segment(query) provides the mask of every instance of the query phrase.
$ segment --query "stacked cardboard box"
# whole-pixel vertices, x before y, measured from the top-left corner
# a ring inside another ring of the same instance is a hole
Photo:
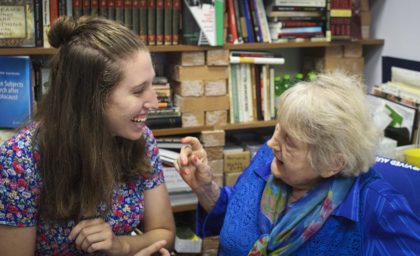
[[[338,46],[333,46],[325,48],[324,65],[324,71],[332,71],[336,69],[342,70],[355,75],[363,76],[364,64],[364,58],[362,57],[363,51],[362,45],[356,44],[348,44],[350,45]]]
[[[179,107],[182,114],[182,119],[183,127],[192,127],[196,126],[224,124],[227,122],[227,113],[229,109],[229,98],[227,94],[228,62],[228,51],[221,49],[212,50],[197,52],[186,52],[180,53],[176,64],[172,65],[170,77],[177,82],[175,85],[175,104]]]
[[[202,131],[200,137],[200,141],[202,142],[203,146],[207,152],[208,163],[213,173],[213,179],[219,186],[223,186],[223,150],[225,143],[225,132],[222,130],[213,130],[209,131]]]
[[[369,4],[369,0],[361,0],[361,30],[362,38],[364,39],[366,39],[370,38],[370,17]]]

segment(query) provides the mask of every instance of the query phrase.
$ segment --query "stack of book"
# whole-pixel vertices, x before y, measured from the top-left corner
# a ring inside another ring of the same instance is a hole
[[[307,40],[314,41],[323,41],[327,40],[327,32],[328,28],[326,20],[327,16],[327,9],[326,0],[313,0],[309,1],[305,0],[275,0],[272,5],[267,6],[267,14],[269,22],[270,32],[273,41],[282,42]]]
[[[352,4],[353,0],[331,0],[330,11],[330,22],[331,40],[347,40],[351,39]]]

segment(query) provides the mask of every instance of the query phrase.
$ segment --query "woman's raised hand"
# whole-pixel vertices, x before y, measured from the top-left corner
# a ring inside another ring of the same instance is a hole
[[[207,154],[200,142],[197,138],[193,137],[184,137],[181,141],[184,145],[181,150],[180,154],[178,158],[174,164],[176,169],[180,174],[184,180],[193,190],[203,185],[211,183],[213,177],[212,172],[208,164]]]

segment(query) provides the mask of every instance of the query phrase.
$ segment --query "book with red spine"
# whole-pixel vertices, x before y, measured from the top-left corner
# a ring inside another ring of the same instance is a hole
[[[147,44],[147,22],[148,18],[147,13],[147,0],[140,0],[139,7],[139,36],[141,41],[145,44]]]
[[[99,16],[104,17],[106,18],[107,16],[107,1],[105,0],[100,0],[99,3]]]
[[[54,22],[58,17],[58,0],[50,0],[50,26],[52,26]]]
[[[90,15],[95,16],[97,16],[99,11],[99,1],[97,0],[91,0],[90,13]]]
[[[148,0],[147,3],[147,41],[148,45],[156,45],[156,0]]]
[[[115,20],[120,23],[123,24],[124,24],[124,0],[115,0]]]
[[[90,15],[90,10],[91,0],[83,0],[82,9],[82,14],[85,15]],[[56,1],[54,0],[50,0],[50,4],[52,1]],[[52,26],[52,23],[51,24]]]
[[[107,18],[111,20],[115,20],[115,0],[107,0]]]
[[[179,30],[180,22],[181,4],[181,0],[173,0],[172,9],[172,45],[176,45],[179,44]]]
[[[233,44],[237,44],[239,43],[238,38],[237,26],[236,21],[234,6],[234,0],[227,0],[227,8],[228,28],[228,33],[227,42]]]
[[[132,28],[132,3],[133,5],[132,0],[124,0],[124,8],[123,6],[124,14],[124,25],[131,30]]]
[[[82,16],[82,0],[72,0],[73,13],[72,14],[75,19],[80,18],[78,17]]]

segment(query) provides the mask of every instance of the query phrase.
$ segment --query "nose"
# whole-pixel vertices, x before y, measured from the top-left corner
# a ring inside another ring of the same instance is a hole
[[[267,142],[268,148],[269,146],[272,150],[279,151],[281,150],[280,141],[280,128],[277,124],[274,132],[272,136]]]
[[[148,109],[158,109],[159,107],[159,103],[156,92],[152,87],[151,85],[150,88],[147,93],[146,100],[144,104],[144,106]]]

